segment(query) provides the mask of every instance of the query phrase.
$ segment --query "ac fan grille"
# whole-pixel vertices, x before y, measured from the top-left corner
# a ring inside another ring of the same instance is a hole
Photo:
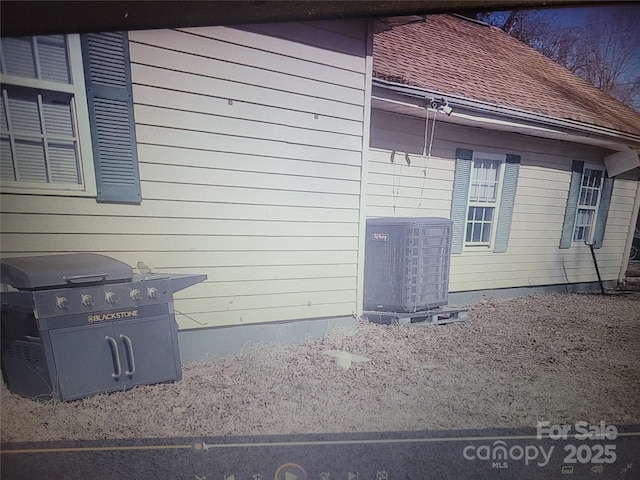
[[[379,219],[384,221],[372,221],[367,223],[367,239],[365,255],[365,309],[384,309],[410,312],[432,308],[447,304],[451,245],[451,223],[442,219]]]

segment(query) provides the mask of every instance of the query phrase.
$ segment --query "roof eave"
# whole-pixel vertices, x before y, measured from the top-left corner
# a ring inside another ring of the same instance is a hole
[[[499,130],[507,130],[507,122],[524,129],[530,129],[532,135],[556,139],[561,138],[566,135],[566,139],[575,142],[600,146],[616,150],[623,150],[627,148],[640,148],[640,136],[614,129],[563,118],[554,117],[538,113],[515,108],[502,106],[446,93],[374,78],[373,81],[374,95],[394,95],[413,100],[416,106],[425,105],[425,100],[430,100],[436,98],[444,98],[454,110],[454,112],[464,112],[468,115],[476,115],[484,128]],[[445,120],[453,123],[461,123],[462,114],[458,113],[456,122],[455,114]]]

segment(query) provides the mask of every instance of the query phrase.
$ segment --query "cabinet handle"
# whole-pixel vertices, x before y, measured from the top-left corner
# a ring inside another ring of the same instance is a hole
[[[135,360],[133,351],[133,347],[131,339],[127,336],[123,334],[118,335],[125,345],[125,347],[127,350],[127,356],[130,368],[130,371],[126,371],[125,374],[129,376],[133,376],[135,372]]]
[[[111,374],[114,379],[119,379],[121,372],[121,367],[118,350],[117,344],[114,338],[109,336],[105,336],[106,341],[108,342],[110,346],[116,372]]]

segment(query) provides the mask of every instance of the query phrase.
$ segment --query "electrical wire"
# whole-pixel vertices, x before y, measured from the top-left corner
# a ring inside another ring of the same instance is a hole
[[[428,156],[429,159],[431,157],[431,153],[434,137],[434,136],[436,121],[438,110],[436,109],[434,113],[434,116],[432,124],[432,130],[430,138]]]
[[[423,152],[423,156],[425,156],[425,158],[427,154],[428,134],[429,110],[427,106],[425,106],[425,126],[424,137]]]
[[[422,207],[422,202],[424,199],[424,193],[426,185],[428,162],[431,155],[431,151],[433,142],[433,135],[435,127],[435,123],[437,114],[437,110],[434,110],[434,115],[432,123],[432,132],[429,140],[429,110],[428,106],[425,106],[425,126],[424,137],[423,154],[425,161],[423,172],[423,180],[420,192],[420,196],[418,204],[417,213],[418,217],[420,215],[420,211]],[[428,149],[426,148],[428,143]]]
[[[397,163],[393,162],[393,187],[392,191],[393,195],[393,216],[395,216],[396,212],[397,201],[397,197],[399,193],[399,183],[400,183],[398,174],[396,168],[396,164]]]
[[[203,323],[188,315],[179,311],[174,308],[174,312],[185,317],[190,320],[200,325],[207,325],[207,323]]]

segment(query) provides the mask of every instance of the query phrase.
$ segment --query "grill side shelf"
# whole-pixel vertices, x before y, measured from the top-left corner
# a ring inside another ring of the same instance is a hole
[[[171,275],[170,278],[173,293],[189,287],[196,284],[207,280],[207,275],[201,274],[194,275],[190,274],[178,275]]]

